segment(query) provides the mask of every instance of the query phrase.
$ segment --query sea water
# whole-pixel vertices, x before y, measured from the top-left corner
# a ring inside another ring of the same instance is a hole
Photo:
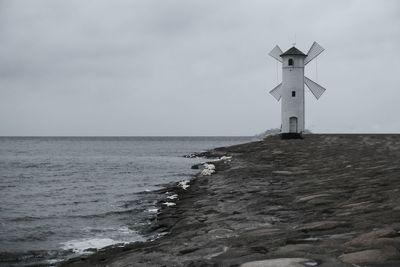
[[[201,163],[202,159],[184,158],[183,155],[206,150],[212,148],[251,141],[250,137],[0,137],[0,266],[9,266],[52,265],[56,262],[80,254],[91,253],[96,249],[116,244],[124,244],[137,241],[143,241],[147,238],[139,233],[149,225],[149,219],[157,210],[156,203],[161,196],[154,191],[172,182],[186,181],[197,171],[190,169],[191,164]]]

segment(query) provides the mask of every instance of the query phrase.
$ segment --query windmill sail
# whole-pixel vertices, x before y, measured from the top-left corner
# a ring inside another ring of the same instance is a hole
[[[280,62],[282,62],[282,58],[279,56],[284,53],[282,51],[278,45],[276,45],[271,51],[269,54],[270,56],[274,58]]]
[[[307,57],[305,58],[304,65],[308,64],[311,61],[321,53],[324,51],[324,47],[323,49],[317,42],[314,42],[311,47],[307,54]]]
[[[326,89],[313,81],[310,79],[306,77],[304,77],[304,79],[305,83],[310,90],[312,92],[316,99],[319,99],[323,93],[324,93]]]
[[[279,101],[281,97],[281,93],[282,83],[281,83],[278,85],[273,89],[269,92],[277,101]]]

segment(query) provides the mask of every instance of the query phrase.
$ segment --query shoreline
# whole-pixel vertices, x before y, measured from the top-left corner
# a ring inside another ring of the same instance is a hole
[[[232,160],[215,162],[216,172],[209,176],[194,175],[187,190],[175,186],[172,194],[178,194],[176,205],[162,207],[149,231],[153,233],[168,233],[153,241],[132,244],[118,248],[106,248],[92,255],[75,258],[62,262],[58,266],[238,266],[348,266],[400,266],[400,135],[365,134],[328,134],[324,135],[312,134],[301,140],[282,140],[275,136],[268,136],[265,140],[209,150],[209,156],[233,156]]]

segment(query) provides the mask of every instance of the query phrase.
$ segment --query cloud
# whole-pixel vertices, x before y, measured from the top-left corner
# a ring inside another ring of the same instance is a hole
[[[285,50],[296,40],[296,46],[306,52],[313,41],[318,41],[326,50],[318,59],[318,81],[329,90],[318,102],[309,95],[306,100],[306,127],[323,132],[369,131],[373,132],[400,131],[400,123],[393,114],[399,113],[398,99],[399,69],[396,63],[400,60],[397,50],[400,45],[400,19],[396,13],[400,6],[399,1],[317,1],[313,0],[297,1],[208,1],[159,0],[135,1],[76,0],[68,1],[41,0],[37,1],[2,0],[0,6],[0,135],[251,135],[280,125],[280,105],[267,92],[276,85],[276,62],[266,54],[278,43]],[[307,66],[307,75],[315,79],[315,62]]]

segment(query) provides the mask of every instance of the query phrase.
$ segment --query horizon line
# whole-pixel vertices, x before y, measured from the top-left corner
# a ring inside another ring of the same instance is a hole
[[[39,137],[77,137],[81,138],[88,137],[143,137],[149,138],[148,137],[158,138],[157,137],[196,137],[234,137],[232,138],[239,137],[255,137],[262,136],[262,132],[261,134],[245,135],[0,135],[0,138],[15,137],[22,137],[26,138]],[[329,135],[358,135],[362,134],[369,135],[391,135],[400,134],[400,132],[314,132],[316,133],[310,132],[312,133],[305,133],[302,135],[320,135],[324,134]]]
[[[253,137],[257,135],[0,135],[0,139],[2,137]]]

